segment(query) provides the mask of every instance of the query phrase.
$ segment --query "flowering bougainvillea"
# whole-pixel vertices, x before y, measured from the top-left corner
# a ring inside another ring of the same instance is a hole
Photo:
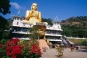
[[[19,39],[15,38],[15,39],[8,40],[6,43],[6,45],[4,45],[0,43],[0,48],[1,52],[0,50],[0,55],[3,55],[3,57],[1,56],[0,58],[3,58],[4,56],[8,58],[10,57],[11,58],[29,58],[27,57],[32,58],[39,58],[41,55],[41,51],[38,45],[39,44],[34,43],[30,44],[27,44],[31,41],[26,42],[25,40],[26,44],[22,43],[24,44],[21,44]]]
[[[37,45],[33,44],[32,43],[32,47],[30,51],[32,52],[30,53],[35,53],[39,55],[40,57],[41,55],[41,51],[39,47]]]
[[[7,46],[6,50],[6,54],[11,57],[14,58],[15,58],[19,55],[21,55],[23,46],[18,45],[19,40],[16,38],[17,39],[12,39],[7,42],[6,45]]]

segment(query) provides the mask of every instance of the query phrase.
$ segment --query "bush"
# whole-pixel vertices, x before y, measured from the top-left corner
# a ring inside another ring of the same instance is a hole
[[[84,46],[86,46],[87,44],[87,40],[85,40],[80,43]]]
[[[27,57],[32,58],[39,58],[41,55],[41,51],[39,47],[36,43],[29,43],[29,41],[21,41],[23,42],[19,41],[16,37],[15,39],[8,40],[5,45],[4,45],[0,43],[0,58],[4,58],[2,57],[7,58],[29,58]],[[37,40],[36,42],[38,43]],[[31,42],[32,42],[32,41],[31,40]]]

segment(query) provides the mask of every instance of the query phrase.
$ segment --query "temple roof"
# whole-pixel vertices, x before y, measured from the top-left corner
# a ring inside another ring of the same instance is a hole
[[[59,23],[58,18],[57,16],[56,16],[54,21],[51,23]]]

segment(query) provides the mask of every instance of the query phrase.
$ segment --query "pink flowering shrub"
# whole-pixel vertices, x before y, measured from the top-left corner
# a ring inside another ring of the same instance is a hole
[[[14,39],[8,40],[5,45],[4,45],[0,43],[0,58],[4,58],[2,56],[5,56],[5,58],[7,57],[14,58],[29,58],[27,57],[32,58],[39,58],[41,55],[41,51],[38,45],[34,43],[30,44],[28,44],[29,42],[24,41],[27,43],[23,44],[25,43],[22,44],[18,41],[20,40],[16,38]],[[3,50],[3,51],[2,52],[2,50]],[[3,52],[4,52],[4,53],[3,54]],[[1,54],[2,54],[3,55],[1,55]]]
[[[41,51],[39,47],[37,45],[33,44],[32,45],[30,52],[32,53],[39,54],[37,55],[41,56]]]
[[[11,57],[13,58],[17,58],[19,54],[20,55],[21,55],[23,47],[23,46],[18,45],[19,40],[16,38],[17,39],[12,39],[8,41],[7,40],[6,47],[7,47],[6,50],[6,54]]]

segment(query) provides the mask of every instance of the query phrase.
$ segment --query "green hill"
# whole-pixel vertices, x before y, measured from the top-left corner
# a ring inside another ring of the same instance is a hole
[[[63,20],[61,21],[61,25],[63,30],[62,34],[68,36],[79,37],[83,38],[81,37],[87,37],[87,16],[79,16],[75,17],[71,17],[65,20]]]

